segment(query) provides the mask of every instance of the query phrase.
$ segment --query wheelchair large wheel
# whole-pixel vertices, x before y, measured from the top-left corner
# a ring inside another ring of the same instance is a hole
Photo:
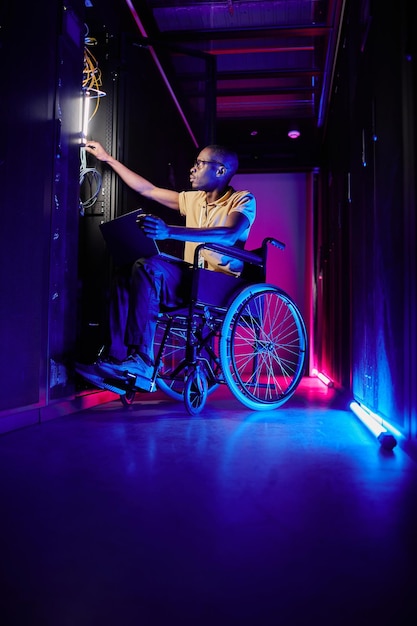
[[[296,305],[287,294],[275,286],[266,284],[255,284],[244,289],[231,304],[223,323],[220,341],[220,360],[226,383],[235,397],[248,408],[255,410],[268,410],[278,408],[293,395],[303,375],[307,356],[307,338],[305,325],[301,314]]]

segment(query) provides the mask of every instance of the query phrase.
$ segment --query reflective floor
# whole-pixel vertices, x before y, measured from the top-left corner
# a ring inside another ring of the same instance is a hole
[[[2,626],[70,626],[217,625],[292,626],[316,624],[336,626],[414,625],[417,606],[417,501],[417,463],[399,447],[387,453],[348,409],[346,400],[314,379],[304,379],[292,400],[275,412],[255,413],[243,408],[224,387],[212,394],[202,415],[190,418],[182,405],[159,394],[142,394],[132,407],[124,408],[116,396],[110,403],[0,436],[1,622]]]

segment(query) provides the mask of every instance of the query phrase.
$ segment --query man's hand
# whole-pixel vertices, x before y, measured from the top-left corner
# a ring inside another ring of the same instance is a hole
[[[169,236],[169,227],[163,220],[156,216],[147,214],[143,216],[142,215],[137,218],[137,223],[140,228],[144,231],[145,235],[152,239],[161,240],[167,239]]]
[[[99,142],[93,141],[87,141],[85,147],[86,151],[95,156],[98,160],[103,161],[110,161],[111,157],[105,150]]]

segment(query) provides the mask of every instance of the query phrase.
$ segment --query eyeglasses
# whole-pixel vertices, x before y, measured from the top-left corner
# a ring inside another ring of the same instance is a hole
[[[203,160],[197,159],[194,163],[193,168],[197,169],[201,169],[205,164],[216,164],[226,168],[227,169],[225,165],[222,163],[218,161],[212,160]]]

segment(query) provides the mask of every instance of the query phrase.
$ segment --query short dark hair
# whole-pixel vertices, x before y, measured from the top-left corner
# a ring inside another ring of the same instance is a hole
[[[226,166],[230,176],[230,178],[235,174],[239,166],[239,162],[237,153],[232,149],[226,146],[221,145],[217,144],[213,144],[205,147],[212,152],[214,159],[222,163]]]

